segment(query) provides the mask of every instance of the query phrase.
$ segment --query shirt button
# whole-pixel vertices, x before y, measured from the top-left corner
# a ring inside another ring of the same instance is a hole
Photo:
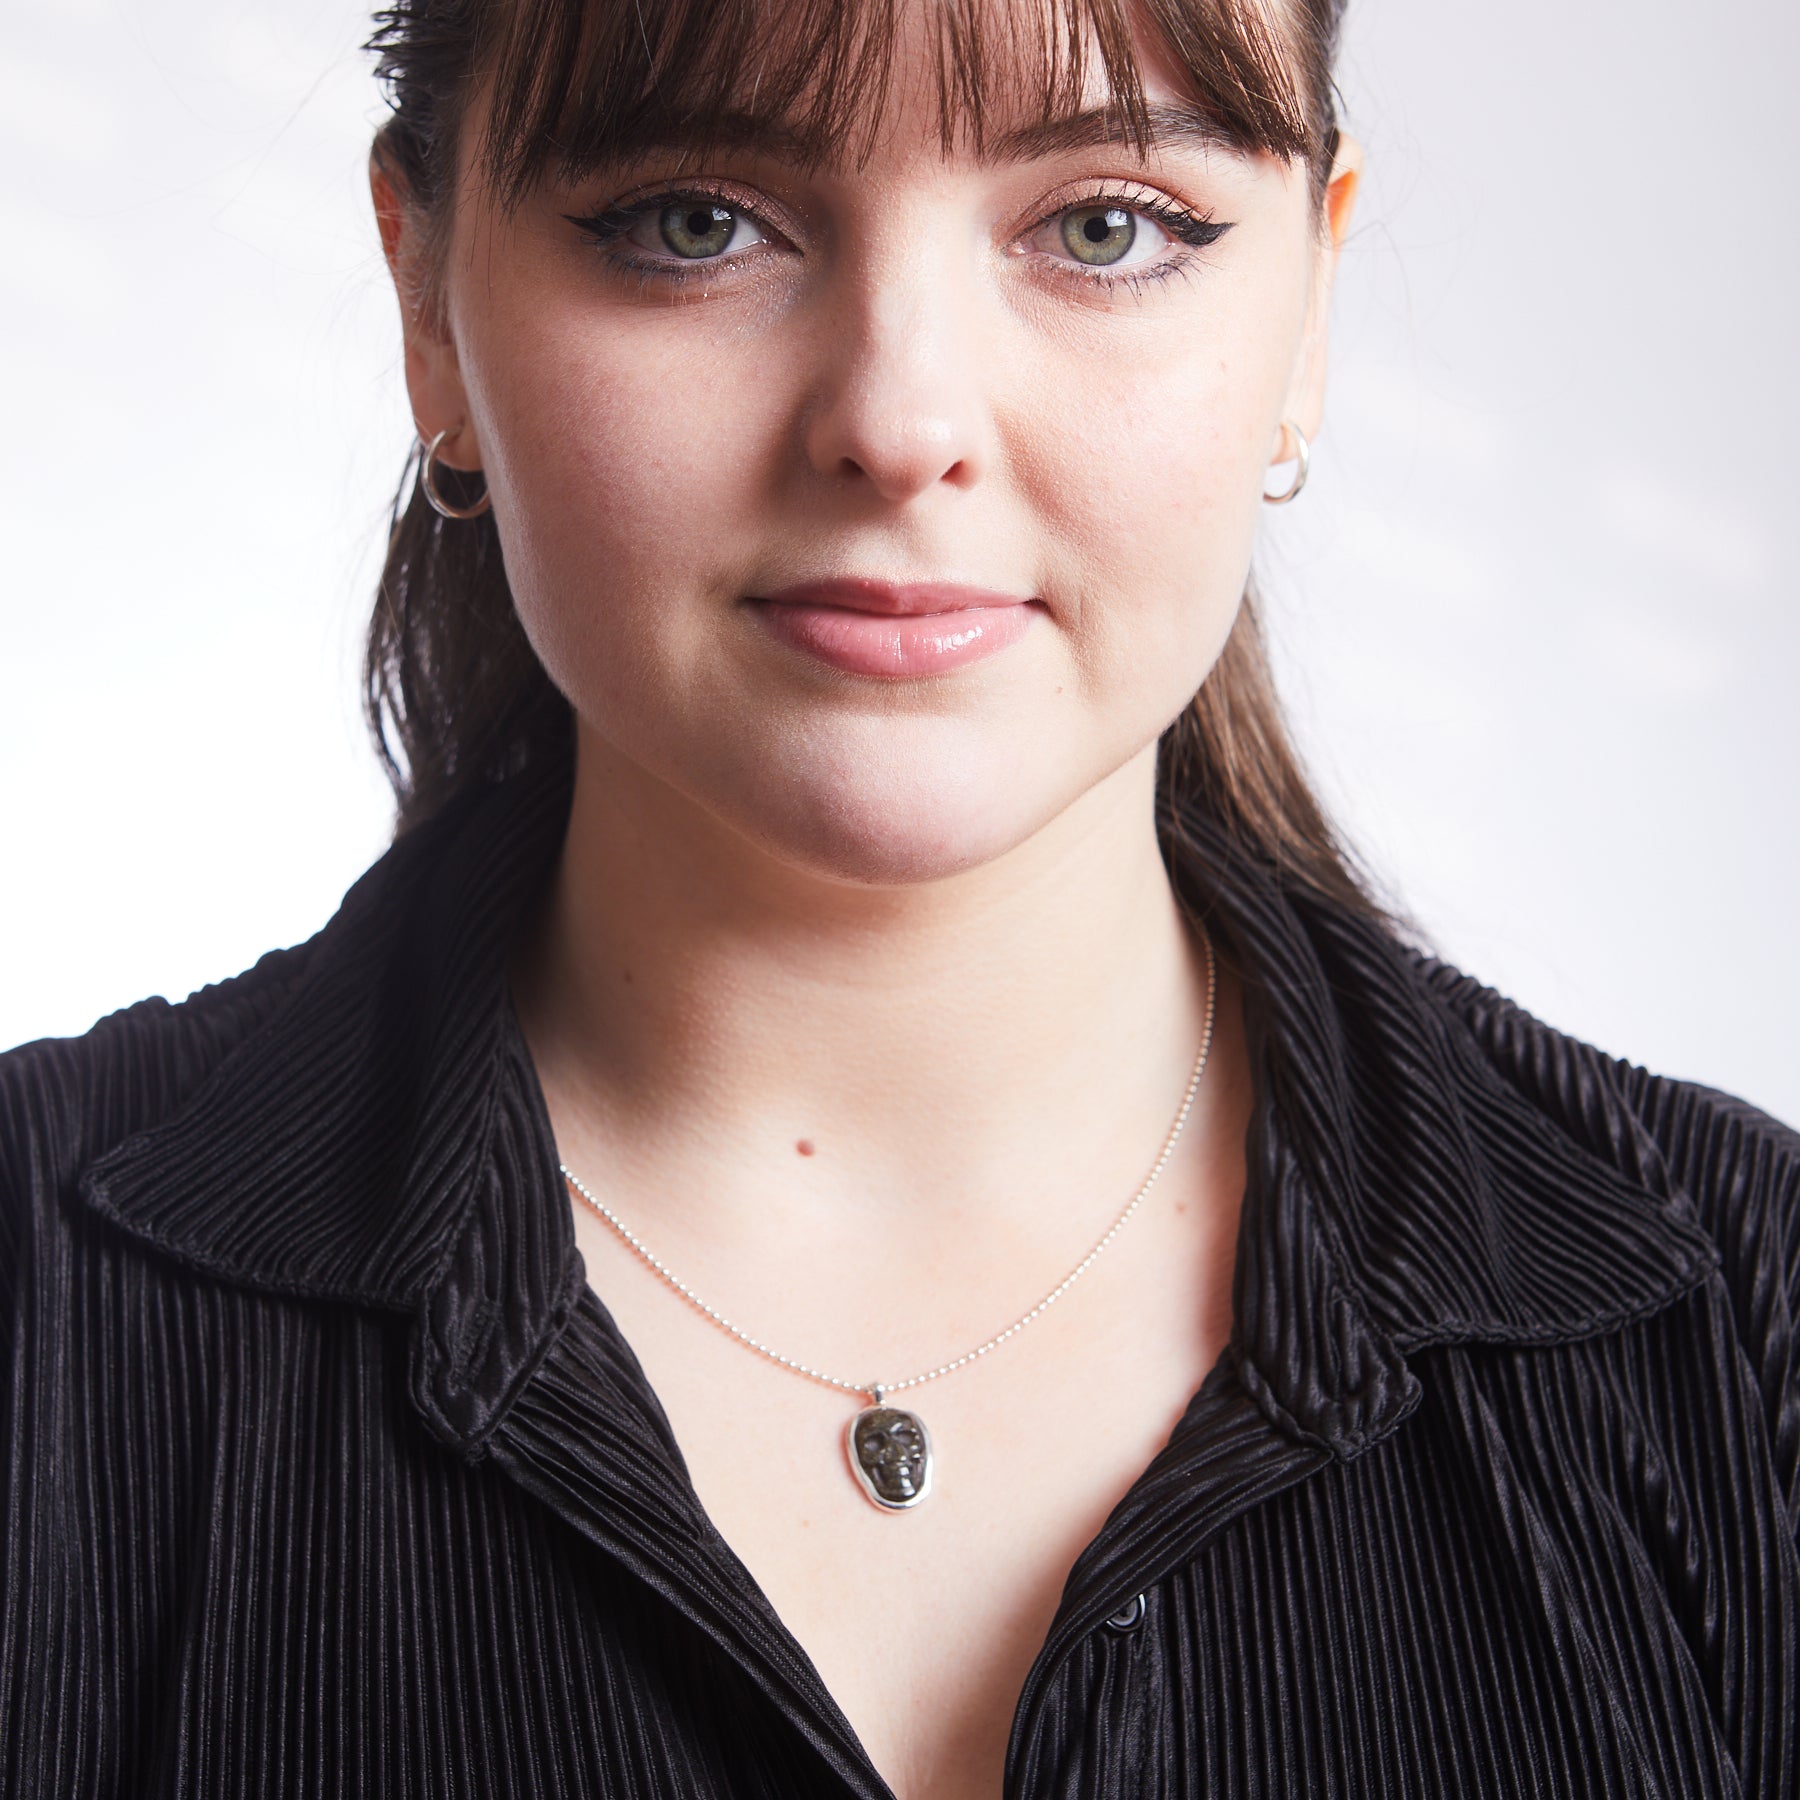
[[[1106,1624],[1113,1630],[1123,1633],[1136,1630],[1142,1624],[1146,1611],[1146,1598],[1140,1592],[1106,1620]]]

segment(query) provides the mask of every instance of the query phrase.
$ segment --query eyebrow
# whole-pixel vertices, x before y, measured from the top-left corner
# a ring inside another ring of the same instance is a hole
[[[1018,127],[999,135],[985,150],[982,161],[1033,160],[1102,147],[1138,148],[1140,141],[1127,116],[1117,106],[1106,106]],[[1144,131],[1141,139],[1145,149],[1180,148],[1241,153],[1241,145],[1210,115],[1195,106],[1153,102],[1143,107]]]

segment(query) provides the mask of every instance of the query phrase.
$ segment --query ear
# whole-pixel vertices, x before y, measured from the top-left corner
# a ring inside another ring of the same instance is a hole
[[[443,465],[475,472],[482,467],[479,441],[471,420],[454,341],[436,294],[423,224],[393,172],[385,166],[378,145],[370,159],[371,193],[383,251],[396,290],[402,317],[405,377],[416,427],[422,442],[428,443],[442,430],[450,433],[438,455]]]
[[[1313,260],[1305,328],[1283,414],[1312,440],[1317,434],[1322,420],[1327,373],[1329,307],[1339,256],[1349,231],[1363,169],[1363,151],[1357,139],[1343,133],[1329,177]],[[1289,460],[1297,453],[1285,430],[1278,430],[1270,461]]]

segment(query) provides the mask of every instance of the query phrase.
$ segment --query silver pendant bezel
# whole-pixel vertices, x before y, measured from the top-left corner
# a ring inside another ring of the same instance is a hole
[[[922,1416],[912,1410],[884,1400],[860,1409],[847,1424],[844,1436],[846,1456],[852,1473],[864,1495],[871,1503],[882,1510],[896,1512],[909,1510],[921,1504],[931,1494],[935,1470],[935,1454],[930,1432]],[[914,1421],[923,1442],[925,1458],[924,1472],[918,1491],[911,1498],[895,1501],[882,1496],[863,1467],[856,1451],[856,1429],[864,1418],[876,1411],[903,1412]]]

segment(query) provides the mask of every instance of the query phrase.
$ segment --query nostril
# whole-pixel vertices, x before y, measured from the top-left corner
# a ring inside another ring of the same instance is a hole
[[[855,389],[824,398],[805,425],[805,452],[813,468],[846,488],[869,490],[889,503],[902,504],[943,486],[965,491],[978,484],[984,461],[982,453],[983,426],[972,399],[966,396],[960,408],[942,394],[912,395]]]

